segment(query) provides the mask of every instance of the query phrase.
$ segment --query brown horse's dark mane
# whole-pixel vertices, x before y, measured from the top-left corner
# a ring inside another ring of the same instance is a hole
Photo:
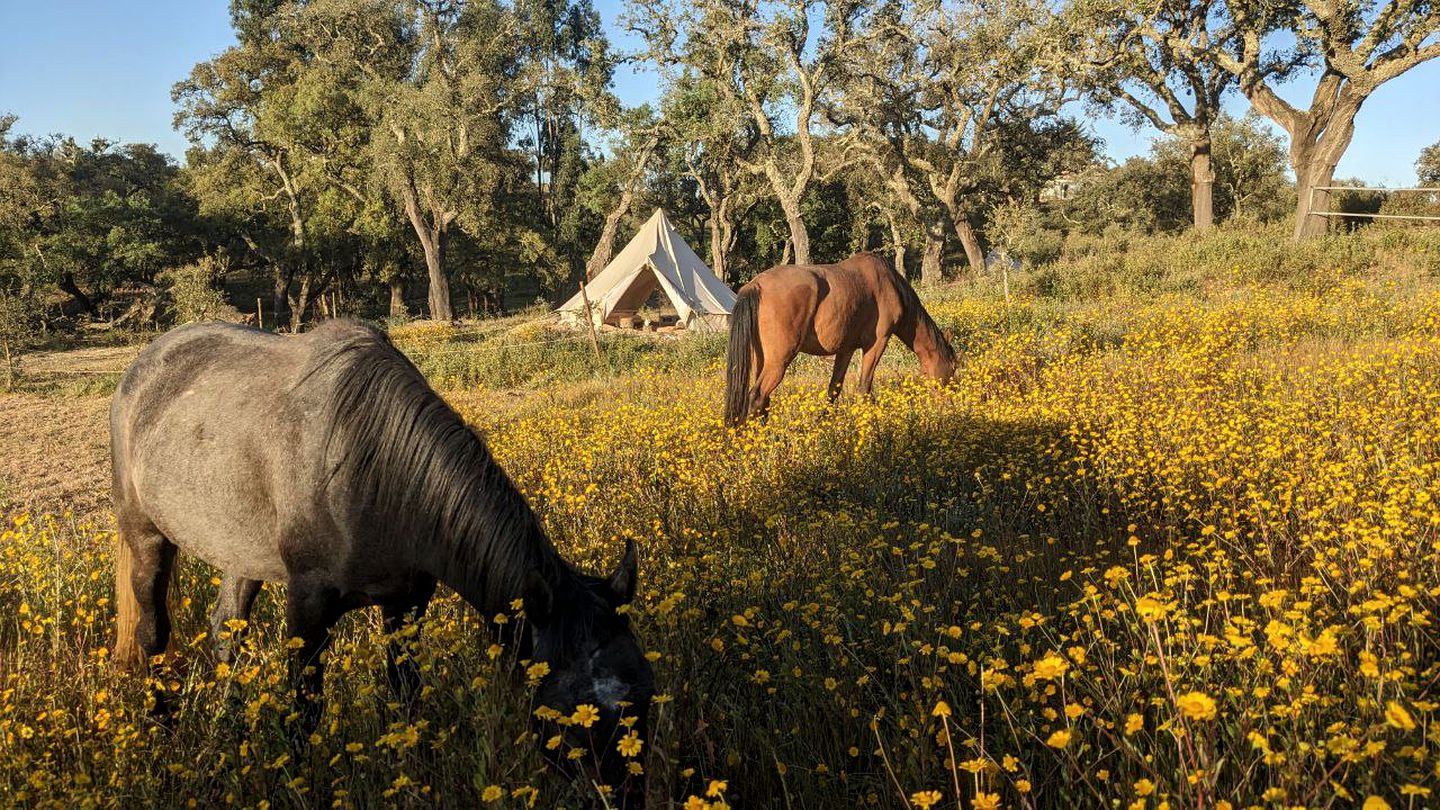
[[[941,329],[923,305],[916,291],[903,274],[882,258],[872,253],[866,253],[890,269],[897,289],[900,293],[905,311],[905,317],[914,317],[917,338],[919,329],[926,329],[931,343],[946,361],[952,363],[956,360],[953,350]]]
[[[306,374],[334,374],[333,390],[321,419],[326,439],[329,480],[341,479],[368,503],[367,521],[388,546],[410,555],[413,563],[435,568],[430,572],[489,616],[509,610],[509,602],[521,595],[528,572],[535,571],[555,590],[591,585],[557,553],[522,494],[489,452],[482,439],[429,387],[422,374],[379,331],[354,321],[317,328],[342,332],[340,337],[319,343]]]

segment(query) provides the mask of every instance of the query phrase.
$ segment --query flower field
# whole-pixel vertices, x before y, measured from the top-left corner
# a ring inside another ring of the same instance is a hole
[[[919,380],[903,347],[893,346],[874,399],[825,403],[816,361],[781,388],[769,423],[731,431],[721,426],[719,365],[691,374],[657,362],[604,381],[554,385],[503,406],[482,391],[445,392],[525,490],[563,551],[592,571],[610,567],[625,536],[642,544],[641,583],[633,620],[655,663],[659,693],[648,741],[626,747],[649,776],[652,807],[713,807],[1428,807],[1440,800],[1440,646],[1435,625],[1440,582],[1440,295],[1348,281],[1319,292],[1256,288],[1210,299],[1117,297],[1071,307],[952,294],[931,300],[937,321],[956,328],[961,370],[946,389]],[[107,667],[112,595],[110,526],[66,517],[56,513],[12,515],[0,540],[0,792],[7,806],[578,807],[589,797],[545,770],[531,729],[525,668],[489,642],[479,616],[447,592],[417,630],[426,693],[415,707],[398,706],[386,686],[378,614],[348,616],[332,653],[327,713],[308,751],[291,751],[277,590],[262,595],[249,648],[227,667],[208,664],[204,617],[218,579],[198,562],[182,567],[176,651],[160,679],[180,707],[173,730],[144,720],[145,685]]]

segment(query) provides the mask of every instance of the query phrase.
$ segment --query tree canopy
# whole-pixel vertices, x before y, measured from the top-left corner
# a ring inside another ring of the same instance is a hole
[[[928,283],[985,268],[987,254],[1003,235],[1012,252],[1027,239],[1007,221],[1041,233],[1177,230],[1235,218],[1269,220],[1292,213],[1298,238],[1326,228],[1315,210],[1353,133],[1355,113],[1379,85],[1440,54],[1440,15],[1419,0],[1271,3],[1242,0],[1063,0],[884,0],[630,0],[619,23],[636,34],[634,52],[616,50],[592,0],[233,0],[234,45],[176,78],[174,123],[192,142],[182,167],[150,145],[13,136],[14,116],[0,118],[0,291],[43,317],[115,317],[125,291],[164,285],[168,268],[203,268],[213,283],[269,298],[267,323],[293,329],[336,311],[446,318],[570,295],[576,283],[605,265],[621,237],[661,205],[723,277],[734,284],[778,262],[835,261],[858,249],[885,250],[902,270]],[[1081,114],[1113,111],[1159,135],[1151,155],[1108,167]],[[655,104],[627,108],[611,85],[626,63],[647,71],[657,84]],[[1281,82],[1312,82],[1309,106],[1289,104],[1276,93]],[[1434,145],[1416,163],[1422,183],[1440,182]],[[1221,112],[1227,95],[1251,102],[1243,119]],[[1286,131],[1281,141],[1260,124],[1260,115]]]

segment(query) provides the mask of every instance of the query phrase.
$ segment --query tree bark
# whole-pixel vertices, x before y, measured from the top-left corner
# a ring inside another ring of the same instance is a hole
[[[449,283],[444,266],[445,255],[448,241],[448,229],[423,229],[417,225],[416,230],[421,242],[426,262],[429,282],[428,302],[430,311],[430,319],[438,321],[449,321],[454,320]]]
[[[413,176],[407,174],[400,190],[404,209],[422,247],[426,263],[429,284],[428,297],[430,319],[438,321],[452,321],[453,315],[449,283],[445,268],[445,257],[448,241],[448,229],[455,217],[454,213],[445,211],[427,194],[428,217],[421,207],[420,193]]]
[[[1331,191],[1313,191],[1332,185],[1335,165],[1327,163],[1322,159],[1312,158],[1303,163],[1297,163],[1293,166],[1296,176],[1297,205],[1294,239],[1300,241],[1328,233],[1329,221],[1326,216],[1316,215],[1311,212],[1330,210]]]
[[[799,200],[782,196],[779,200],[786,219],[794,252],[794,264],[803,265],[811,263],[808,231],[801,214]]]
[[[894,258],[894,268],[902,277],[906,277],[906,247],[903,236],[898,223],[894,215],[887,212],[886,216],[891,233],[892,247]]]
[[[404,282],[400,277],[394,277],[389,282],[390,297],[389,308],[389,315],[394,318],[403,317],[406,313],[404,298]]]
[[[1211,139],[1208,132],[1190,141],[1192,185],[1191,187],[1193,224],[1196,230],[1206,230],[1214,225],[1213,199],[1213,189],[1215,174],[1212,167],[1211,150]]]
[[[954,230],[963,247],[967,260],[973,272],[978,273],[984,270],[986,266],[983,250],[972,226],[964,216],[956,215],[954,219]]]
[[[1402,73],[1431,55],[1414,60],[1400,59],[1389,65],[1364,69],[1362,79],[1329,69],[1318,82],[1309,110],[1299,110],[1278,96],[1253,70],[1259,59],[1259,46],[1251,42],[1247,47],[1244,61],[1229,60],[1225,68],[1241,76],[1242,90],[1255,108],[1286,130],[1290,138],[1290,163],[1296,178],[1295,242],[1328,232],[1328,220],[1311,212],[1328,209],[1330,192],[1313,190],[1330,186],[1337,166],[1353,138],[1355,118],[1369,94],[1384,81]],[[1331,59],[1353,56],[1343,48],[1337,54],[1326,54],[1327,68]]]
[[[598,242],[586,264],[585,279],[587,283],[591,280],[608,265],[612,257],[614,243],[621,220],[629,210],[633,197],[633,187],[626,185],[616,205],[607,216]]]
[[[725,244],[726,238],[719,214],[712,211],[708,221],[710,236],[710,248],[712,269],[718,278],[725,283],[729,283],[725,267],[726,257]]]
[[[283,265],[277,264],[273,266],[272,289],[272,310],[275,320],[275,327],[278,332],[280,328],[279,313],[288,306],[289,293],[294,274],[292,270]]]
[[[1353,111],[1345,117],[1335,121],[1343,112],[1327,120],[1331,123],[1317,136],[1311,135],[1317,128],[1313,118],[1307,116],[1307,127],[1302,131],[1291,133],[1290,159],[1296,180],[1297,194],[1294,239],[1300,241],[1328,233],[1329,218],[1311,212],[1330,210],[1331,192],[1313,190],[1331,186],[1337,165],[1353,135]]]
[[[607,215],[600,239],[587,263],[585,279],[587,283],[609,263],[613,254],[614,242],[620,222],[630,209],[636,191],[651,158],[660,143],[659,135],[652,133],[642,144],[632,157],[632,162],[619,198],[614,209]]]
[[[928,285],[941,283],[943,279],[942,262],[944,243],[944,232],[939,223],[930,223],[926,229],[925,247],[922,259],[921,274],[922,284]]]
[[[299,334],[305,311],[309,308],[311,301],[311,280],[308,273],[303,275],[297,295],[289,299],[290,311],[290,331],[295,334]]]

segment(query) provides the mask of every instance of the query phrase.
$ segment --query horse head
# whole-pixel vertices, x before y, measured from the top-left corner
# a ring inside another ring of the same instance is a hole
[[[558,586],[546,582],[534,573],[527,579],[523,597],[526,616],[533,628],[534,660],[549,666],[535,693],[538,738],[548,762],[569,777],[609,788],[608,807],[643,808],[646,782],[639,766],[647,739],[647,716],[654,689],[653,673],[622,608],[633,600],[637,583],[636,547],[632,539],[618,568],[607,578],[583,576]]]
[[[939,381],[942,385],[949,382],[956,370],[956,356],[952,347],[953,330],[947,328],[942,331],[936,326],[931,326],[932,344],[928,351],[917,351],[917,356],[921,363],[923,374]]]

